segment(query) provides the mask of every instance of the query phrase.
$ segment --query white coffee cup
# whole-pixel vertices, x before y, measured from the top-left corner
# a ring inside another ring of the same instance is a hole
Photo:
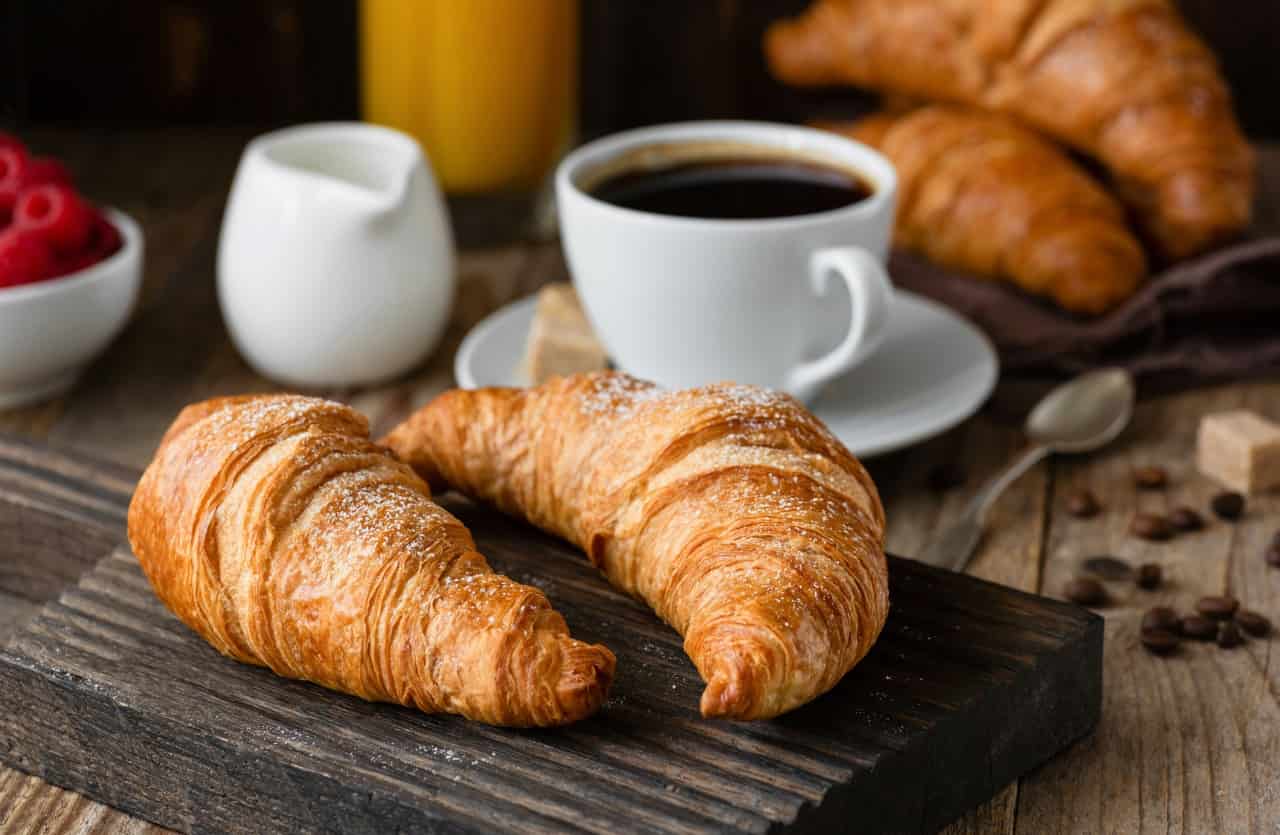
[[[373,384],[399,376],[421,362],[443,335],[451,310],[455,288],[455,263],[449,222],[440,190],[416,140],[386,127],[357,123],[327,123],[286,128],[253,139],[241,158],[223,221],[217,264],[219,302],[232,339],[243,356],[259,373],[286,384],[306,388]]]
[[[675,388],[728,380],[784,390],[802,399],[811,399],[825,383],[853,368],[875,350],[885,333],[893,289],[884,267],[893,226],[898,178],[889,160],[865,145],[829,133],[803,127],[747,122],[694,122],[631,130],[590,142],[569,155],[557,170],[556,189],[563,241],[573,280],[592,324],[616,364],[626,372]],[[766,219],[706,219],[650,213],[606,203],[590,192],[603,181],[624,172],[660,169],[677,162],[740,158],[744,156],[812,163],[853,172],[871,188],[871,196],[836,210]]]

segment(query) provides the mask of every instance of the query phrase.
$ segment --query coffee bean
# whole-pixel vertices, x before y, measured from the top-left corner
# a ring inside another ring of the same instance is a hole
[[[943,492],[963,485],[966,480],[966,474],[959,466],[953,463],[942,463],[931,469],[928,475],[928,481],[930,488],[938,492]]]
[[[1197,640],[1211,640],[1215,638],[1217,633],[1217,623],[1207,618],[1199,615],[1189,615],[1182,618],[1179,628],[1180,632],[1183,636]]]
[[[1252,610],[1239,610],[1234,617],[1234,621],[1247,633],[1256,637],[1264,637],[1268,635],[1271,629],[1271,623],[1264,615]]]
[[[1224,520],[1231,521],[1237,520],[1243,515],[1245,508],[1245,498],[1241,493],[1228,491],[1219,493],[1212,498],[1211,507],[1215,514]]]
[[[1156,655],[1166,655],[1175,651],[1179,644],[1179,637],[1170,631],[1158,629],[1144,630],[1140,633],[1140,640],[1145,649]]]
[[[1107,598],[1105,588],[1096,580],[1086,577],[1078,577],[1067,583],[1064,588],[1064,596],[1070,601],[1081,605],[1094,606],[1102,604]]]
[[[1132,576],[1133,570],[1129,564],[1115,557],[1107,555],[1101,555],[1085,559],[1081,565],[1085,571],[1096,575],[1106,580],[1117,581],[1127,580]]]
[[[1229,620],[1238,608],[1238,602],[1235,598],[1228,596],[1205,596],[1198,600],[1195,607],[1198,613],[1213,620]]]
[[[1142,489],[1160,489],[1167,485],[1168,477],[1165,469],[1158,466],[1145,466],[1137,468],[1134,472],[1134,479],[1137,486]]]
[[[1238,646],[1243,643],[1244,639],[1239,627],[1232,621],[1223,621],[1219,626],[1217,641],[1218,645],[1223,648],[1232,648]]]
[[[1196,531],[1204,528],[1204,521],[1202,516],[1190,507],[1182,506],[1177,508],[1169,514],[1168,519],[1172,527],[1180,531]]]
[[[1130,525],[1130,533],[1140,538],[1152,541],[1166,541],[1172,536],[1172,530],[1167,520],[1161,516],[1149,513],[1136,513],[1133,518]]]
[[[1155,630],[1161,630],[1177,633],[1180,629],[1180,620],[1177,614],[1172,608],[1164,606],[1158,606],[1152,608],[1145,613],[1141,622],[1142,631]]]
[[[1097,515],[1101,508],[1096,496],[1090,490],[1082,489],[1071,492],[1067,497],[1065,505],[1068,513],[1077,518],[1088,518]]]
[[[1152,563],[1147,563],[1139,566],[1136,579],[1137,585],[1144,589],[1151,590],[1157,588],[1160,584],[1162,580],[1162,569],[1160,565]]]
[[[1264,552],[1264,560],[1271,566],[1280,568],[1280,543],[1274,543]]]

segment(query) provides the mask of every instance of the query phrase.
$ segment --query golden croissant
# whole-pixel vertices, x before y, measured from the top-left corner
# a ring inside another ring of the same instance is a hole
[[[923,253],[940,264],[984,276],[1005,279],[1074,313],[1103,313],[1133,295],[1147,270],[1142,245],[1127,226],[1124,208],[1060,148],[1009,118],[976,110],[934,105],[903,113],[880,113],[853,123],[820,124],[880,149],[894,163],[899,175],[900,191],[895,240],[898,245]]]
[[[1120,194],[1164,255],[1175,259],[1199,253],[1240,232],[1250,222],[1254,156],[1234,117],[1230,94],[1211,52],[1189,29],[1169,0],[817,0],[800,18],[774,24],[766,34],[765,47],[771,70],[783,81],[804,86],[847,82],[891,94],[968,104],[1009,114],[1100,160],[1109,171]]]
[[[212,400],[185,408],[166,435],[129,505],[128,529],[131,545],[158,596],[180,619],[226,656],[364,698],[512,726],[558,725],[585,717],[601,705],[612,677],[615,657],[606,649],[571,639],[564,621],[541,592],[493,573],[463,525],[432,501],[426,484],[405,465],[369,440],[366,419],[341,404],[295,396],[252,396]]]
[[[643,600],[684,636],[685,649],[707,684],[700,703],[703,716],[742,719],[770,718],[803,704],[830,689],[867,653],[882,629],[888,610],[883,510],[872,481],[857,460],[809,412],[789,397],[746,386],[723,384],[670,393],[620,373],[598,372],[551,380],[532,390],[498,388],[444,393],[394,430],[384,441],[428,480],[492,503],[578,545],[614,585]]]

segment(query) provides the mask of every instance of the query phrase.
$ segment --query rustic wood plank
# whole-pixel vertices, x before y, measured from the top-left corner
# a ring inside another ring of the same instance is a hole
[[[95,516],[85,517],[86,508],[99,511],[113,503],[118,514],[123,509],[120,488],[130,489],[134,478],[109,467],[96,465],[0,435],[0,493],[8,500],[0,503],[0,647],[46,603],[74,581],[94,560],[85,554],[95,554],[119,540],[121,515],[113,525]],[[50,833],[125,832],[146,833],[164,831],[79,795],[0,766],[0,835],[37,831]],[[79,486],[69,492],[62,483],[70,479]]]
[[[90,459],[7,433],[0,433],[0,468],[14,477],[26,475],[46,487],[62,482],[71,482],[77,487],[90,487],[90,492],[81,491],[85,499],[103,500],[124,509],[128,501],[138,476],[138,470],[116,466],[100,459]]]
[[[51,599],[72,583],[108,549],[120,541],[119,530],[85,523],[74,515],[51,512],[29,505],[23,506],[0,501],[0,528],[5,534],[0,545],[0,592],[36,603]]]
[[[40,607],[39,603],[25,599],[6,591],[0,591],[0,645],[4,644],[12,634],[18,630]]]
[[[1207,509],[1209,497],[1222,488],[1195,473],[1192,451],[1200,414],[1244,405],[1280,418],[1280,382],[1267,382],[1190,393],[1141,404],[1132,430],[1104,455],[1056,462],[1055,502],[1047,541],[1045,591],[1056,596],[1085,556],[1108,552],[1135,563],[1149,561],[1162,565],[1167,581],[1159,591],[1145,592],[1128,583],[1109,584],[1114,604],[1100,611],[1106,616],[1105,689],[1102,722],[1096,734],[1021,782],[1016,831],[1031,833],[1079,830],[1129,832],[1268,832],[1280,818],[1280,690],[1269,662],[1275,639],[1226,652],[1211,644],[1187,643],[1171,659],[1152,657],[1138,643],[1139,622],[1146,607],[1162,603],[1187,612],[1200,595],[1230,593],[1276,620],[1280,612],[1280,573],[1267,568],[1261,558],[1262,545],[1279,525],[1280,496],[1252,497],[1247,518],[1234,525],[1214,519]],[[1133,510],[1164,512],[1182,503],[1200,509],[1209,521],[1208,529],[1156,545],[1126,534]],[[1091,488],[1107,510],[1094,520],[1074,520],[1061,511],[1061,495],[1078,486]],[[1171,486],[1165,491],[1137,491],[1132,482],[1133,467],[1158,463],[1170,472]]]
[[[469,526],[496,568],[520,580],[536,580],[583,638],[608,643],[621,657],[614,697],[599,717],[564,731],[527,734],[366,704],[221,659],[164,611],[127,552],[107,559],[29,622],[1,656],[0,757],[168,825],[290,830],[326,826],[457,826],[492,829],[692,832],[726,828],[755,832],[790,823],[800,831],[819,831],[853,819],[928,831],[1087,729],[1100,694],[1089,654],[1099,652],[1100,623],[1077,610],[901,561],[892,567],[894,614],[873,654],[828,696],[774,723],[713,723],[695,717],[700,680],[680,648],[679,637],[638,604],[608,587],[578,554],[514,521],[452,496],[445,504]],[[60,809],[66,804],[39,793],[35,801]]]
[[[270,828],[429,826],[438,814],[462,828],[703,831],[724,826],[754,832],[792,820],[806,831],[820,831],[854,814],[868,828],[928,830],[970,800],[976,781],[1001,780],[1014,761],[1037,760],[1081,731],[1080,705],[1062,695],[1094,693],[1080,656],[1096,650],[1094,626],[1075,611],[902,562],[894,566],[897,612],[874,654],[828,697],[775,723],[735,725],[703,722],[692,713],[701,684],[674,636],[637,605],[606,589],[568,549],[476,507],[455,503],[497,568],[513,575],[536,569],[578,635],[610,643],[622,659],[614,698],[599,717],[563,732],[512,732],[362,703],[221,659],[162,610],[129,556],[111,557],[43,613],[0,656],[4,714],[22,721],[0,719],[13,748],[3,756],[39,773],[170,825]],[[580,598],[601,596],[609,606],[585,606]],[[111,744],[126,749],[103,758]]]
[[[896,553],[913,554],[923,551],[938,533],[957,518],[973,495],[1014,457],[1025,442],[1019,426],[985,413],[955,429],[904,454],[899,462],[868,462],[885,502],[888,518],[887,547]],[[1047,466],[1041,465],[1013,484],[993,509],[988,530],[968,572],[976,576],[1026,591],[1037,589],[1046,510],[1045,501],[1049,478]],[[963,476],[963,483],[941,491],[931,484],[935,470],[942,466]]]
[[[96,562],[103,551],[123,541],[125,512],[137,474],[107,465],[103,465],[0,434],[0,594],[33,606],[51,600]],[[17,619],[24,607],[15,605],[14,614],[0,613],[0,624]]]
[[[956,519],[974,493],[1014,456],[1024,442],[1019,424],[993,406],[955,430],[896,456],[870,461],[870,468],[879,485],[889,521],[888,548],[897,553],[911,554],[921,552],[943,528]],[[968,571],[973,575],[1029,592],[1037,590],[1041,563],[1041,550],[1046,514],[1045,497],[1048,487],[1048,467],[1041,465],[1012,485],[993,510],[989,530]],[[1018,785],[1012,782],[990,800],[946,828],[948,835],[1014,832]],[[939,489],[936,472],[941,467],[963,478],[955,487]]]
[[[1235,527],[1231,555],[1225,580],[1225,591],[1238,597],[1243,606],[1267,613],[1272,620],[1274,629],[1280,630],[1280,570],[1268,565],[1262,557],[1268,545],[1280,538],[1280,493],[1273,491],[1265,496],[1251,498],[1247,525]],[[1242,394],[1242,405],[1275,420],[1280,420],[1280,383],[1248,387]],[[1248,648],[1272,698],[1280,699],[1280,663],[1271,664],[1272,653],[1280,650],[1273,643],[1251,642]],[[1271,785],[1280,787],[1280,778],[1276,778]]]
[[[223,338],[212,274],[217,231],[210,225],[200,246],[188,256],[186,264],[171,276],[155,306],[141,314],[108,354],[94,366],[71,395],[65,411],[48,436],[53,442],[105,456],[126,465],[145,460],[179,408],[191,399],[188,393]]]
[[[71,792],[52,786],[38,779],[10,769],[0,769],[0,835],[91,835],[160,835],[169,831]]]
[[[22,434],[31,437],[46,437],[51,428],[61,414],[65,404],[61,398],[53,401],[19,409],[0,410],[0,431]]]
[[[1005,787],[990,800],[967,813],[958,820],[941,830],[946,835],[995,835],[999,833],[1011,833],[1015,831],[1017,811],[1019,781],[1014,781]]]
[[[537,580],[536,576],[522,576],[522,580]],[[68,469],[67,465],[63,464],[58,467],[58,469],[63,470]],[[1000,808],[1006,804],[997,804],[996,808]],[[978,818],[982,821],[982,813],[979,812]],[[675,653],[675,657],[678,657],[678,653]]]

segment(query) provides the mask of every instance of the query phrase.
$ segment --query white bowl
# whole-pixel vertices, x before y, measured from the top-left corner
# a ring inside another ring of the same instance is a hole
[[[112,342],[125,326],[134,307],[141,284],[144,247],[143,235],[138,225],[123,212],[107,209],[105,214],[121,233],[122,249],[101,262],[63,277],[32,284],[0,289],[0,409],[11,408],[54,397],[69,388],[89,364]]]

